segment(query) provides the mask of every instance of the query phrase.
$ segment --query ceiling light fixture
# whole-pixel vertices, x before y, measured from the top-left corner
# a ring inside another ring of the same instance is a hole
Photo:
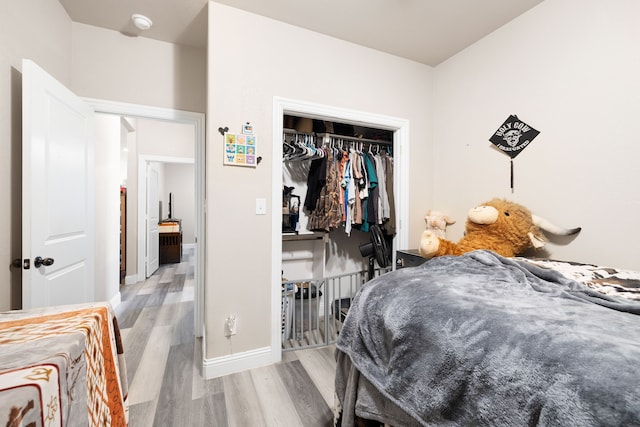
[[[147,17],[143,15],[139,14],[133,14],[131,18],[135,26],[141,30],[148,30],[152,25],[152,21]]]

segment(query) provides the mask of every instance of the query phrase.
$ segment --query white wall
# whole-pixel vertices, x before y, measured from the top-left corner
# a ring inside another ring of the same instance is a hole
[[[135,118],[130,120],[136,130],[129,135],[133,135],[129,144],[129,152],[127,176],[127,210],[127,242],[128,247],[127,268],[127,277],[131,277],[128,282],[138,275],[137,268],[138,264],[137,251],[137,244],[140,240],[138,230],[138,160],[139,156],[156,159],[161,158],[172,158],[182,160],[193,160],[195,156],[195,127],[189,124],[144,118]],[[163,216],[168,216],[168,191],[161,188],[160,197],[163,209]],[[193,230],[195,236],[195,216],[184,219],[183,226]],[[194,184],[190,187],[185,187],[178,190],[187,197],[194,197]],[[195,207],[191,210],[195,214]]]
[[[272,329],[279,326],[271,324],[271,258],[272,238],[281,239],[271,235],[271,210],[264,216],[255,214],[255,198],[265,198],[267,207],[271,207],[272,144],[281,144],[281,140],[272,141],[274,96],[406,119],[410,121],[411,162],[409,173],[410,189],[410,234],[416,234],[423,226],[422,217],[430,199],[430,186],[425,182],[424,165],[429,153],[431,89],[431,68],[426,66],[212,2],[209,6],[208,95],[207,205],[206,358],[213,359],[271,346]],[[264,158],[256,168],[223,166],[222,136],[216,130],[227,125],[231,132],[240,133],[242,122],[252,122],[259,142],[259,154]],[[224,320],[231,312],[238,316],[238,333],[230,339],[224,337]]]
[[[127,173],[127,234],[126,238],[127,252],[125,284],[131,284],[136,283],[138,279],[138,265],[137,261],[138,257],[138,235],[137,231],[138,223],[138,188],[137,131],[136,133],[137,122],[137,118],[126,118],[131,130],[127,128],[126,139],[126,144],[128,148]]]
[[[119,293],[119,253],[120,241],[119,237],[120,221],[120,201],[119,197],[120,179],[120,142],[121,134],[120,117],[111,115],[96,115],[94,121],[95,143],[95,222],[96,226],[95,245],[95,275],[96,279],[94,296],[97,301],[110,301],[116,305],[120,302]]]
[[[640,148],[638,144],[640,132],[640,2],[633,0],[606,2],[595,0],[556,0],[544,2],[436,68],[434,75],[434,205],[429,207],[450,213],[459,222],[449,229],[452,241],[461,237],[467,210],[477,204],[493,197],[508,197],[560,225],[568,227],[583,226],[583,232],[567,246],[548,244],[550,257],[640,269],[640,229],[637,225],[640,214]],[[509,157],[490,147],[488,139],[509,114],[515,114],[542,133],[515,159],[515,192],[509,192]]]
[[[151,106],[170,108],[188,111],[203,112],[206,104],[206,94],[204,89],[206,82],[206,56],[205,49],[182,46],[141,37],[130,37],[114,31],[73,22],[72,90],[81,96]]]
[[[194,126],[182,123],[143,118],[137,118],[136,128],[138,141],[137,148],[137,155],[159,155],[168,157],[193,158],[195,154],[195,131]]]
[[[168,214],[168,194],[172,192],[172,218],[177,218],[182,220],[183,244],[191,244],[195,243],[195,168],[194,164],[164,163],[164,187],[166,204],[165,213]]]

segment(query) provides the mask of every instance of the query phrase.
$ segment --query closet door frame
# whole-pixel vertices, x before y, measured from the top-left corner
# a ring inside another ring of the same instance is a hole
[[[394,193],[396,209],[396,235],[393,240],[394,248],[408,248],[408,214],[409,140],[409,121],[405,119],[309,102],[274,96],[273,112],[272,163],[272,229],[271,306],[272,320],[271,337],[272,357],[275,362],[281,361],[281,276],[282,254],[281,224],[282,188],[282,145],[276,142],[282,140],[284,114],[340,122],[393,131],[394,179]],[[393,254],[392,265],[395,265],[395,250]]]

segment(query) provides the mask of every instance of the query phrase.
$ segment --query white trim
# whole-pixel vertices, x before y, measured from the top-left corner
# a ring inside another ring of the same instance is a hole
[[[206,324],[203,324],[203,332],[201,342],[201,349],[203,368],[202,367],[203,376],[206,380],[207,379],[206,372],[205,367],[204,369],[206,358],[205,360],[206,354],[206,336],[207,338],[206,329]]]
[[[271,347],[261,348],[212,359],[205,359],[203,364],[204,370],[204,379],[210,379],[215,378],[247,370],[269,365],[273,363],[271,356]]]
[[[109,301],[109,303],[114,310],[120,305],[122,301],[121,298],[121,293],[118,291]]]
[[[148,118],[183,123],[193,125],[195,129],[195,182],[196,192],[195,196],[196,208],[196,259],[194,283],[195,288],[194,301],[194,323],[195,335],[198,337],[202,336],[204,328],[204,283],[205,277],[206,221],[205,164],[206,160],[205,145],[205,115],[201,113],[110,101],[91,98],[83,98],[83,100],[93,107],[95,111],[99,113]],[[144,271],[138,270],[138,281],[144,280]]]
[[[279,97],[273,97],[272,171],[272,256],[271,279],[272,288],[271,299],[271,355],[274,363],[281,361],[281,276],[282,254],[281,227],[281,216],[277,213],[281,212],[282,196],[282,145],[276,142],[282,140],[283,128],[284,113],[313,118],[321,118],[325,120],[332,120],[394,131],[394,193],[396,208],[396,236],[394,240],[394,248],[408,248],[408,206],[409,146],[410,136],[409,121],[405,119],[296,100]]]
[[[129,285],[136,284],[138,281],[138,276],[137,274],[135,275],[129,275],[125,277],[125,285]]]
[[[168,163],[191,164],[195,164],[195,159],[188,157],[173,157],[169,156],[147,155],[139,155],[139,158],[143,156],[145,160],[149,162]]]
[[[165,108],[118,102],[84,97],[83,100],[91,105],[97,113],[113,114],[123,116],[131,116],[185,123],[195,123],[201,121],[204,123],[204,114],[200,113]]]

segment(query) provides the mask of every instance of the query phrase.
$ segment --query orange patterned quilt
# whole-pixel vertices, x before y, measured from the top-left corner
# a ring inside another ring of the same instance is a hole
[[[0,423],[9,426],[74,426],[78,425],[99,426],[128,426],[128,417],[126,368],[117,320],[109,304],[84,304],[79,305],[0,313]]]

